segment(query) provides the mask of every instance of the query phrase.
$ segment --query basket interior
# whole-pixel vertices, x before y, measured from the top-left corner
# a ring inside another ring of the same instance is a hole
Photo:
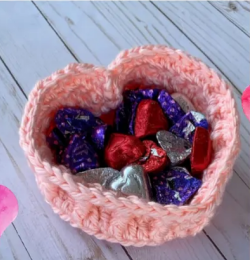
[[[209,191],[215,188],[218,182],[222,182],[227,176],[222,175],[227,172],[227,161],[230,160],[236,136],[235,122],[236,118],[234,107],[234,103],[227,85],[213,72],[201,63],[188,60],[181,59],[177,57],[171,57],[167,60],[158,56],[149,58],[145,57],[113,67],[111,73],[111,79],[107,77],[104,70],[93,70],[86,72],[70,73],[58,78],[47,84],[45,79],[43,82],[44,87],[40,94],[39,106],[34,110],[33,121],[32,136],[38,155],[42,161],[49,163],[65,172],[69,172],[69,170],[63,166],[56,165],[52,159],[52,154],[50,150],[47,146],[45,137],[53,119],[55,114],[59,108],[67,106],[76,107],[81,107],[87,109],[97,116],[108,110],[119,105],[122,100],[122,93],[127,84],[134,81],[147,87],[163,88],[168,90],[170,94],[176,92],[182,93],[189,98],[196,108],[197,111],[201,112],[206,116],[211,128],[211,137],[213,145],[213,159],[210,165],[204,173],[203,178],[203,184],[194,198],[190,205],[201,205],[202,202],[211,199]]]

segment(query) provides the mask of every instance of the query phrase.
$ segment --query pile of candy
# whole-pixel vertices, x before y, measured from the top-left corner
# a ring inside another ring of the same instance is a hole
[[[88,111],[81,108],[63,108],[57,111],[54,122],[54,127],[47,137],[47,142],[54,153],[56,162],[64,165],[70,169],[73,174],[86,183],[98,183],[108,190],[116,191],[118,196],[125,196],[134,195],[149,200],[154,200],[159,203],[180,205],[187,204],[200,187],[202,183],[200,179],[204,171],[210,163],[212,150],[208,122],[202,113],[196,112],[191,102],[184,96],[178,93],[170,95],[166,90],[154,89],[125,90],[123,101],[117,109],[98,118]]]

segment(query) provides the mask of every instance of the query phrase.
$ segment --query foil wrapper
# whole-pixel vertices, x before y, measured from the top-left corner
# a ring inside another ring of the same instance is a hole
[[[124,96],[125,98],[130,100],[131,101],[136,101],[140,102],[141,100],[146,99],[157,100],[157,98],[159,94],[159,89],[140,89],[138,90],[133,90],[135,91],[128,90],[124,92]]]
[[[191,123],[196,127],[200,127],[204,128],[208,130],[209,126],[208,122],[204,115],[198,112],[194,111],[191,111],[185,115],[188,120],[190,120]]]
[[[81,182],[83,181],[84,182],[88,184],[93,184],[97,183],[104,187],[106,189],[110,189],[110,183],[120,175],[120,171],[115,170],[111,168],[97,168],[95,169],[89,170],[77,173],[75,179],[76,181]]]
[[[72,134],[86,134],[90,132],[92,128],[104,124],[100,119],[95,117],[92,113],[84,109],[79,108],[63,108],[59,110],[58,111],[55,117],[55,121],[58,129],[65,135]]]
[[[196,127],[202,127],[206,129],[210,128],[209,127],[208,121],[206,119],[204,115],[198,112],[192,111],[190,111],[181,118],[176,124],[171,127],[169,131],[173,133],[179,137],[183,138],[191,142],[192,144],[193,140],[194,132]]]
[[[169,164],[169,160],[165,151],[156,145],[153,141],[147,140],[146,140],[142,142],[145,145],[146,149],[146,154],[141,158],[140,159],[138,163],[141,165],[146,173],[152,173],[159,172],[165,169],[168,164]]]
[[[60,132],[58,128],[54,128],[49,134],[46,138],[46,140],[50,148],[54,150],[57,150],[61,148],[66,146],[68,142],[67,138]]]
[[[134,135],[134,127],[137,108],[140,102],[144,99],[152,99],[156,100],[159,93],[159,89],[140,89],[138,90],[126,90],[124,93],[124,98],[123,103],[121,103],[116,112],[115,124],[117,132],[121,133]]]
[[[91,139],[93,144],[97,150],[104,150],[106,143],[111,132],[111,130],[110,126],[106,125],[101,125],[92,129],[91,135]]]
[[[55,158],[57,163],[61,163],[62,157],[62,153],[67,145],[68,143],[68,139],[62,134],[58,128],[54,128],[49,134],[46,138],[46,141],[51,150],[55,153]]]
[[[185,95],[178,93],[174,93],[171,95],[174,100],[178,103],[182,110],[186,113],[190,111],[194,111],[195,109],[194,105],[192,103]]]
[[[202,184],[201,180],[197,179],[190,175],[190,174],[185,168],[181,167],[174,167],[170,169],[158,174],[151,176],[151,181],[157,202],[164,205],[173,204],[180,206],[188,203],[201,186]]]
[[[168,157],[171,163],[171,165],[175,165],[183,163],[190,155],[192,150],[191,143],[186,140],[178,137],[172,133],[167,131],[159,131],[156,135],[157,140],[162,149],[166,151]]]
[[[134,128],[135,136],[139,138],[143,138],[147,136],[154,135],[159,131],[162,130],[167,130],[168,128],[168,123],[166,118],[158,102],[151,100],[147,99],[149,100],[143,100],[139,103],[136,114],[135,126]]]
[[[85,136],[76,134],[71,137],[68,147],[65,150],[63,155],[62,164],[71,169],[71,170],[75,175],[75,173],[99,167],[99,161],[98,156],[94,148],[85,140]]]
[[[160,104],[163,111],[167,118],[174,124],[180,120],[185,114],[178,103],[169,95],[167,91],[163,90],[159,92],[158,100],[159,104]]]
[[[129,102],[123,101],[118,107],[116,111],[115,118],[115,127],[116,131],[123,134],[127,134],[129,132],[128,128],[129,120],[130,110],[129,112],[129,108],[132,105],[127,103]]]
[[[108,166],[113,168],[117,170],[122,170],[120,169],[124,167],[139,160],[145,153],[146,148],[140,140],[134,136],[127,135],[115,133],[113,133],[110,137],[109,141],[105,149],[105,161]]]
[[[150,196],[150,186],[147,174],[146,174],[141,166],[137,165],[129,165],[121,170],[119,177],[114,180],[110,183],[110,188],[127,196],[132,195],[149,200]]]
[[[169,130],[169,131],[179,137],[183,138],[187,140],[191,143],[193,142],[193,138],[195,129],[195,127],[189,120],[181,118],[175,125],[173,125]]]
[[[97,183],[103,186],[105,189],[115,191],[119,197],[122,196],[124,197],[133,195],[144,199],[149,200],[150,196],[150,183],[146,174],[141,166],[137,165],[130,165],[120,170],[122,171],[117,171],[111,168],[103,168],[95,169],[79,173],[76,176],[78,181],[83,181],[86,183]]]
[[[211,161],[212,153],[212,144],[209,131],[204,128],[200,127],[197,127],[195,131],[193,144],[192,147],[191,160],[191,165],[192,175],[198,175],[204,171],[207,168]]]

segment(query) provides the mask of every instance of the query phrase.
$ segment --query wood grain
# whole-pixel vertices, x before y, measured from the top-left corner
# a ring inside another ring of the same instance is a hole
[[[29,255],[24,246],[13,225],[10,225],[3,234],[0,238],[0,260],[31,260],[31,259]]]
[[[211,59],[219,68],[233,83],[241,92],[249,85],[250,79],[249,71],[250,67],[249,62],[250,58],[249,47],[249,37],[241,31],[223,15],[214,8],[213,6],[206,2],[153,2],[166,16],[169,19],[183,32],[187,35],[190,40]]]
[[[248,188],[242,184],[241,180],[240,180],[235,173],[228,186],[227,186],[221,206],[217,210],[214,218],[210,225],[205,229],[206,233],[208,234],[224,255],[227,260],[250,260],[250,254],[249,248],[250,240],[250,192]]]
[[[249,36],[250,36],[250,2],[248,1],[210,1],[212,2],[208,2],[213,6],[239,28],[245,33]]]

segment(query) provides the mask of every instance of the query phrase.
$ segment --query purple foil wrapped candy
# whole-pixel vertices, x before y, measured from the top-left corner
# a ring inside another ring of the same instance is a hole
[[[164,113],[170,121],[174,124],[181,118],[185,115],[184,111],[183,111],[178,103],[169,95],[167,91],[163,90],[162,90],[159,95],[158,97],[158,101]]]
[[[76,134],[72,136],[72,137],[67,148],[65,150],[63,157],[62,163],[67,167],[71,169],[73,173],[75,173],[91,169],[98,168],[99,166],[98,156],[96,152],[92,146],[85,140],[85,136]]]
[[[194,111],[191,111],[184,116],[185,117],[190,120],[191,123],[196,127],[200,127],[204,128],[208,130],[209,126],[208,122],[204,115],[198,112]]]
[[[61,161],[62,156],[61,150],[62,152],[67,145],[68,141],[65,137],[60,131],[58,128],[54,128],[46,138],[46,141],[50,148],[55,152],[56,156],[56,160],[59,164]]]
[[[84,109],[80,108],[63,108],[59,110],[58,111],[55,117],[55,121],[58,128],[64,135],[78,133],[76,134],[81,134],[90,132],[92,128],[104,124],[100,119],[95,117],[92,113]]]
[[[187,140],[192,143],[195,130],[196,127],[202,127],[206,129],[210,128],[209,127],[209,125],[204,115],[198,112],[192,111],[190,111],[181,118],[175,125],[171,127],[169,131],[178,136]]]
[[[130,114],[128,110],[128,102],[124,101],[118,106],[118,107],[116,111],[115,118],[115,128],[118,133],[128,134],[128,126],[129,114]]]
[[[182,117],[182,119],[178,121],[175,125],[170,128],[169,131],[170,132],[174,134],[179,137],[183,138],[187,140],[191,143],[193,142],[193,138],[195,129],[195,126],[187,119],[183,119]]]
[[[107,139],[111,131],[111,130],[110,126],[106,125],[101,125],[96,127],[92,129],[91,138],[92,141],[96,149],[101,150],[103,150],[105,146],[106,142]]]
[[[156,197],[156,201],[161,204],[168,205],[168,204],[183,205],[189,201],[202,185],[202,181],[197,179],[190,175],[186,169],[182,167],[174,167],[170,169],[158,174],[151,177],[152,184]]]
[[[157,100],[157,98],[159,94],[159,89],[141,89],[137,90],[126,90],[124,93],[124,98],[129,99],[131,101],[137,101],[139,102],[144,99],[148,99]]]

